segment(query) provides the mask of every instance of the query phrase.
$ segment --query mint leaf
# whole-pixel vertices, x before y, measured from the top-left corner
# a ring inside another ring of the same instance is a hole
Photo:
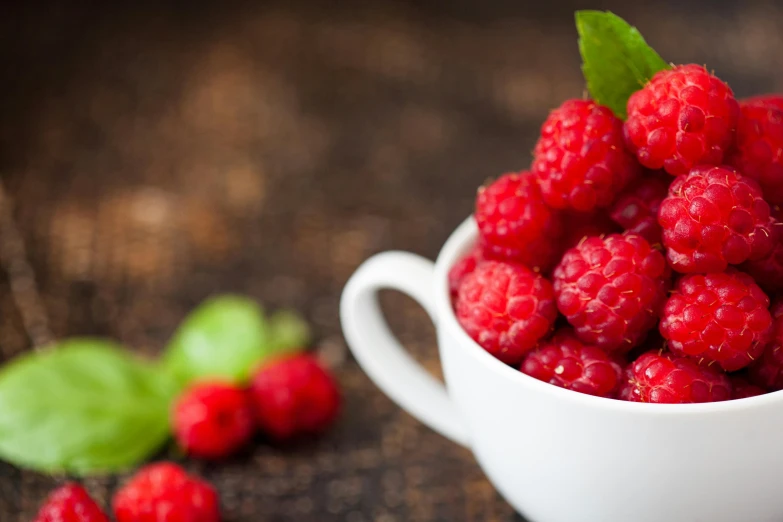
[[[160,447],[169,435],[169,407],[176,388],[165,374],[151,365],[134,358],[120,347],[110,342],[96,339],[70,339],[45,351],[26,354],[15,359],[0,370],[0,457],[18,466],[45,472],[65,472],[77,475],[124,470],[139,463]]]
[[[310,341],[311,336],[310,329],[307,323],[295,312],[287,310],[279,310],[272,315],[269,319],[269,338],[264,348],[264,358],[282,354],[294,353],[305,350]]]
[[[576,24],[579,35],[579,47],[583,62],[582,69],[591,96],[597,103],[607,106],[621,119],[625,119],[627,102],[632,93],[642,88],[656,72],[670,67],[645,41],[637,29],[631,26],[621,18],[610,12],[583,10],[575,13]]]
[[[260,306],[248,298],[231,295],[223,295],[206,300],[185,318],[167,347],[164,356],[164,364],[178,379],[184,385],[196,379],[211,378],[221,378],[236,382],[241,382],[247,379],[253,367],[264,355],[264,346],[268,339],[267,326]]]

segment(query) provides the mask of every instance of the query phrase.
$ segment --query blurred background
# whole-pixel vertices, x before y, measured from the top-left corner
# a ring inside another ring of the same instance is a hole
[[[420,425],[378,392],[348,355],[338,322],[338,298],[346,279],[365,258],[384,249],[405,249],[433,258],[453,228],[471,212],[475,188],[487,178],[527,167],[538,129],[550,109],[584,92],[572,12],[579,8],[609,8],[635,25],[667,61],[706,63],[741,96],[783,89],[783,5],[773,1],[469,1],[288,1],[200,5],[184,2],[78,5],[38,2],[0,7],[0,362],[56,337],[84,334],[110,336],[145,354],[160,351],[180,319],[205,296],[226,290],[248,294],[270,307],[298,308],[316,329],[319,353],[337,372],[346,396],[345,412],[335,429],[317,442],[283,450],[262,444],[224,465],[188,464],[216,484],[223,499],[227,521],[391,522],[396,521],[521,521],[484,478],[468,453]],[[57,480],[0,463],[0,521],[27,522]],[[435,374],[439,372],[432,327],[416,304],[396,294],[383,299],[392,325],[409,349]],[[87,480],[88,489],[105,503],[123,476]]]

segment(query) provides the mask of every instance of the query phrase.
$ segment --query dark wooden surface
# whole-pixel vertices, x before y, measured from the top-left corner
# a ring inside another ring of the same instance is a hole
[[[460,2],[251,3],[224,7],[186,6],[79,8],[33,5],[0,7],[0,173],[7,197],[0,199],[0,361],[50,339],[77,334],[111,335],[141,353],[156,354],[186,312],[208,294],[223,291],[245,292],[271,306],[299,308],[315,326],[321,355],[333,366],[345,390],[346,408],[338,426],[321,440],[292,448],[276,448],[260,441],[243,455],[222,464],[186,463],[219,487],[228,521],[401,521],[521,521],[486,481],[468,453],[418,424],[377,391],[348,355],[338,322],[338,298],[344,282],[363,259],[384,249],[407,249],[433,258],[449,233],[471,210],[474,190],[485,178],[527,166],[537,129],[549,109],[583,92],[572,15],[576,2]],[[783,89],[783,7],[773,2],[602,2],[635,23],[668,61],[706,63],[743,95]],[[29,522],[45,494],[62,481],[0,463],[0,521]],[[385,299],[391,323],[413,353],[433,372],[439,373],[432,326],[413,302],[392,294]],[[87,479],[88,489],[105,504],[123,476]]]

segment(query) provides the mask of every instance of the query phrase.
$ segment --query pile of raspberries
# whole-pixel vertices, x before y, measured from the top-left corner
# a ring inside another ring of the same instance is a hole
[[[542,127],[530,170],[507,174],[478,190],[474,216],[479,230],[479,243],[450,269],[449,280],[455,312],[463,329],[492,356],[539,380],[584,394],[637,402],[664,403],[700,403],[744,398],[783,389],[783,216],[778,205],[783,204],[783,95],[761,96],[737,102],[730,87],[700,65],[683,65],[659,72],[627,101],[627,121],[620,120],[611,110],[590,100],[569,100],[551,112]]]

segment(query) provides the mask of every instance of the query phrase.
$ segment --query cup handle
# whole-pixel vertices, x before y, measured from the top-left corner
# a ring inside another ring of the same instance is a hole
[[[341,297],[340,312],[342,327],[348,344],[358,363],[375,384],[390,398],[410,414],[437,432],[457,443],[468,447],[467,432],[443,384],[431,375],[410,356],[391,332],[378,304],[378,291],[382,289],[393,289],[409,295],[423,307],[435,323],[436,317],[432,293],[434,266],[432,262],[419,256],[404,252],[386,252],[374,256],[361,265],[348,282]]]

